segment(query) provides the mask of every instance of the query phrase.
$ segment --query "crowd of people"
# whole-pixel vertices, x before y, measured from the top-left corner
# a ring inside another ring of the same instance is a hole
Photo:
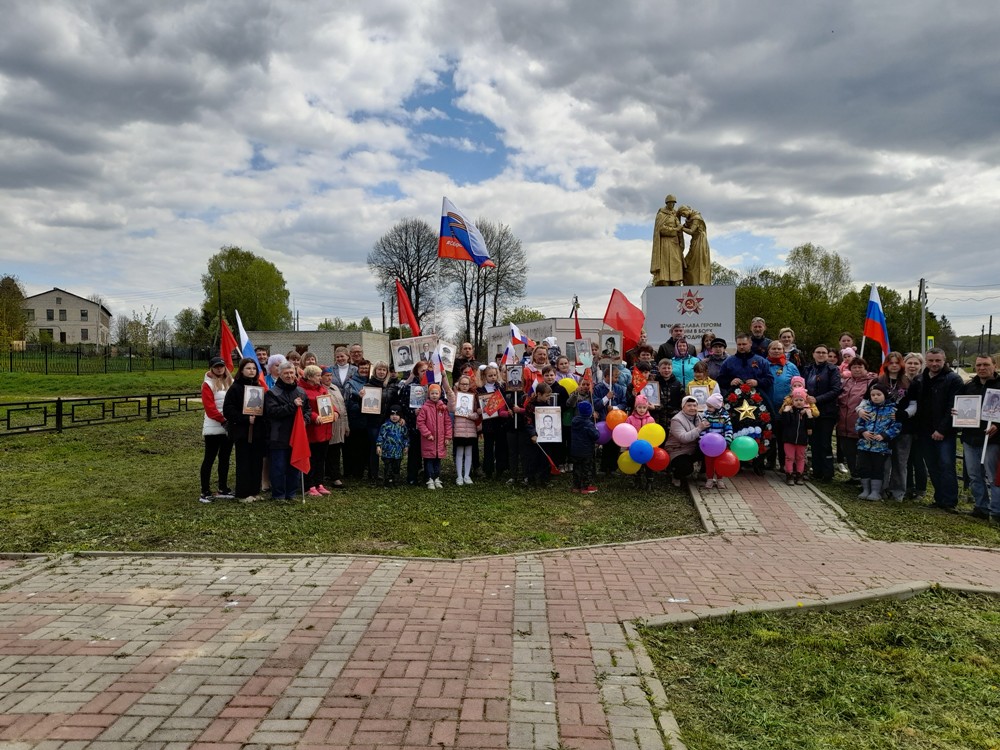
[[[670,337],[654,350],[643,331],[638,344],[611,362],[595,340],[590,367],[569,361],[552,338],[530,349],[516,370],[476,361],[472,343],[464,342],[448,379],[427,384],[427,361],[417,361],[408,372],[396,374],[387,361],[368,362],[360,345],[336,348],[333,365],[321,365],[314,353],[292,351],[283,356],[258,349],[256,359],[243,359],[232,374],[222,358],[213,358],[203,384],[205,454],[201,469],[201,502],[229,496],[251,503],[268,491],[274,499],[290,499],[303,489],[308,496],[323,496],[359,481],[442,488],[442,458],[453,457],[456,485],[471,485],[480,479],[545,487],[554,475],[571,471],[573,492],[594,493],[598,477],[616,472],[621,449],[599,430],[611,412],[620,409],[637,432],[649,423],[662,426],[670,465],[660,473],[643,466],[633,479],[640,488],[652,488],[659,474],[675,485],[704,480],[703,489],[726,489],[725,480],[702,439],[714,433],[729,446],[738,435],[752,436],[760,450],[744,467],[757,475],[776,469],[788,484],[832,481],[839,471],[859,487],[861,500],[920,500],[932,488],[931,507],[954,513],[960,496],[956,457],[960,442],[976,517],[1000,524],[997,424],[982,420],[977,427],[953,428],[956,395],[984,398],[988,389],[1000,388],[995,360],[983,354],[975,359],[975,375],[966,383],[947,363],[943,350],[933,348],[922,354],[890,352],[873,372],[858,351],[852,334],[844,332],[835,347],[816,343],[809,354],[797,347],[794,330],[782,327],[773,341],[759,316],[734,340],[735,352],[727,355],[728,342],[710,333],[689,342],[680,323],[670,327]],[[310,447],[310,474],[302,478],[291,462],[293,420],[303,420]],[[262,409],[247,409],[247,387],[260,385],[261,372],[265,388]],[[233,449],[236,467],[234,489],[227,482]],[[218,492],[211,491],[212,468],[218,466]]]

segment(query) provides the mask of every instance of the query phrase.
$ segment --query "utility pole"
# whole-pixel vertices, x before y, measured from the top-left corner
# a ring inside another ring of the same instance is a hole
[[[926,305],[927,299],[925,279],[921,278],[919,282],[918,298],[920,305],[920,329],[921,333],[920,350],[926,356],[926,345],[927,341],[926,336]]]
[[[383,300],[381,304],[382,318],[382,332],[385,333],[386,331],[386,310],[385,301]]]

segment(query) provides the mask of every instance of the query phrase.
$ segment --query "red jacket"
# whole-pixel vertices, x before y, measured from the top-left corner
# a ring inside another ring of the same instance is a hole
[[[319,410],[317,404],[317,396],[329,394],[326,387],[320,384],[313,384],[302,378],[298,384],[305,392],[308,398],[311,414],[306,429],[309,443],[329,442],[333,434],[333,428],[332,423],[321,424],[316,421],[320,418]]]
[[[416,420],[417,428],[421,436],[421,454],[424,459],[443,458],[447,455],[446,442],[452,438],[452,424],[447,405],[441,399],[435,402],[428,399],[420,408]]]

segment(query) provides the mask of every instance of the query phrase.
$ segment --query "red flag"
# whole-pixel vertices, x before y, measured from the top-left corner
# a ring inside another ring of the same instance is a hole
[[[221,333],[220,356],[227,364],[227,369],[232,369],[232,352],[240,348],[231,330],[224,319],[221,322]]]
[[[575,304],[573,310],[575,326],[575,337],[577,341],[581,340],[583,338],[579,322],[578,313],[578,305]],[[576,364],[581,364],[580,352],[576,351]]]
[[[623,334],[623,352],[637,346],[645,320],[643,312],[629,301],[619,290],[614,289],[609,302],[603,321],[614,330],[621,330]]]
[[[290,438],[291,454],[290,462],[292,466],[307,474],[311,469],[310,454],[310,448],[301,407],[297,407]]]
[[[410,301],[406,292],[397,277],[396,282],[398,318],[401,326],[405,324],[410,327],[413,336],[420,336],[421,332],[411,305]]]

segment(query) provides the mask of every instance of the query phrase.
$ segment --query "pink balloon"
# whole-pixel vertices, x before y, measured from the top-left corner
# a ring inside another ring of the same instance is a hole
[[[627,448],[637,439],[637,431],[631,424],[623,423],[615,427],[612,433],[612,438],[615,444],[620,447]]]
[[[612,433],[606,422],[602,421],[596,424],[599,433],[598,442],[599,444],[604,445],[611,441],[612,437]]]
[[[699,446],[703,454],[710,457],[717,457],[727,450],[727,444],[725,438],[721,434],[709,432],[702,435],[699,441]]]

